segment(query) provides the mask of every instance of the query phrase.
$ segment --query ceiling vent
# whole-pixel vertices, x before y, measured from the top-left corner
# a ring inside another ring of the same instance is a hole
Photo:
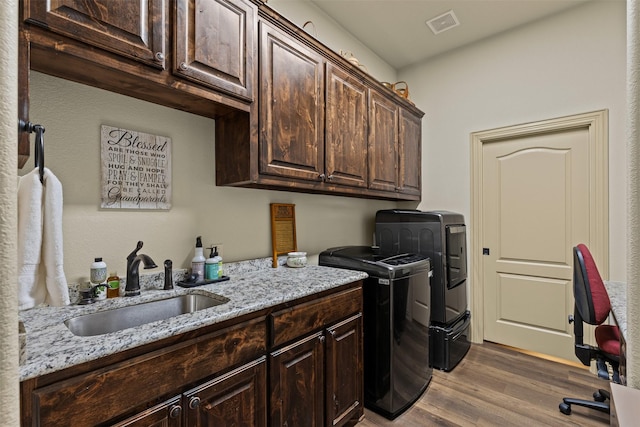
[[[452,9],[450,11],[426,21],[426,23],[433,33],[436,35],[459,25],[461,25]]]

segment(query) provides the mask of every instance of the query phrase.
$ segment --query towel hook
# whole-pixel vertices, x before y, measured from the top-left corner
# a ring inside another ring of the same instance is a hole
[[[20,129],[29,133],[36,133],[35,143],[34,150],[35,152],[34,159],[36,167],[39,169],[39,178],[41,183],[43,183],[44,171],[44,139],[43,135],[45,131],[45,127],[39,124],[34,124],[30,122],[25,122],[20,120]]]

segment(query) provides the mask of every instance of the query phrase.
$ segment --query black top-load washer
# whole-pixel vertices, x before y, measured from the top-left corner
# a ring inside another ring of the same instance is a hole
[[[319,265],[363,271],[370,275],[364,282],[363,288],[364,306],[363,310],[364,332],[364,382],[366,407],[390,419],[395,418],[414,403],[428,386],[432,373],[429,361],[430,290],[429,281],[431,271],[429,258],[419,254],[400,254],[392,256],[379,256],[377,249],[366,246],[348,246],[325,250],[319,256]]]

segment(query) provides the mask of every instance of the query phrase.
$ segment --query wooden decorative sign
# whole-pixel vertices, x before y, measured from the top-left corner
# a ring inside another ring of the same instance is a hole
[[[278,256],[286,253],[297,251],[295,216],[295,204],[281,204],[271,203],[271,210],[272,245],[273,251],[273,267],[276,268],[278,266],[277,261]]]
[[[102,178],[101,208],[122,209],[148,209],[167,210],[171,208],[171,138],[149,134],[110,126],[101,125],[101,156]]]

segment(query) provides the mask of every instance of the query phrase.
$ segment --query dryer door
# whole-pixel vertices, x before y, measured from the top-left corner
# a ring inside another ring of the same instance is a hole
[[[466,242],[466,229],[465,225],[446,225],[446,248],[447,276],[446,285],[449,290],[463,283],[467,278]]]

